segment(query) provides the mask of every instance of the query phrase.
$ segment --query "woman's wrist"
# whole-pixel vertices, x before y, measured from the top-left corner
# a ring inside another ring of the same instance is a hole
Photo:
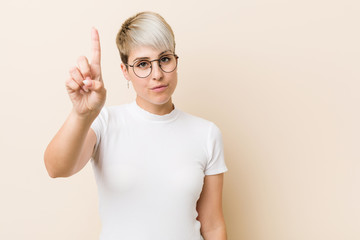
[[[83,124],[87,124],[91,125],[91,124],[96,118],[99,115],[100,111],[96,110],[90,111],[86,113],[79,113],[73,108],[70,114],[73,119],[77,122],[79,122]]]

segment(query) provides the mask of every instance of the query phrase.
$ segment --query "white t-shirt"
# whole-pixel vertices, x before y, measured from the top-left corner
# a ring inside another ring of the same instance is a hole
[[[228,171],[224,159],[222,139],[220,130],[214,123],[198,117],[183,112],[176,108],[171,113],[164,115],[156,115],[148,112],[138,106],[135,101],[131,103],[118,106],[104,107],[93,123],[91,127],[96,133],[97,141],[91,161],[99,193],[99,210],[102,226],[100,240],[203,240],[200,231],[201,224],[197,219],[196,203],[202,191],[204,176],[217,174]]]

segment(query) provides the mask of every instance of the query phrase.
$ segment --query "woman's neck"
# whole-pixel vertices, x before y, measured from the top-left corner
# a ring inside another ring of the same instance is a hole
[[[172,100],[170,97],[169,101],[163,104],[156,104],[149,102],[138,96],[136,98],[136,102],[138,106],[147,111],[153,114],[159,115],[163,115],[168,114],[174,109],[174,106],[172,102]]]

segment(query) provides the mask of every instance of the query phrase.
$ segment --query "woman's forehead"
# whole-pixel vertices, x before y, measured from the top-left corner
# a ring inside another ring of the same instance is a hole
[[[169,49],[157,49],[151,46],[136,46],[131,49],[129,56],[129,61],[134,61],[134,60],[139,58],[146,59],[150,59],[158,57],[163,54],[166,53],[171,53],[173,52]]]

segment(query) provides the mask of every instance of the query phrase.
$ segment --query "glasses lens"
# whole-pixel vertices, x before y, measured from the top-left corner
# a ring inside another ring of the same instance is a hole
[[[152,70],[152,66],[150,61],[146,60],[141,60],[135,63],[134,64],[133,69],[135,74],[139,77],[144,78],[149,76]],[[173,71],[176,69],[177,65],[177,58],[173,55],[163,55],[159,60],[160,67],[163,71],[168,73]]]
[[[138,77],[142,77],[143,78],[148,76],[151,72],[151,63],[149,61],[145,60],[143,60],[136,62],[134,65],[134,72]]]
[[[177,66],[177,60],[175,56],[173,55],[164,55],[166,56],[162,56],[159,61],[161,69],[165,72],[170,72],[174,71]]]

